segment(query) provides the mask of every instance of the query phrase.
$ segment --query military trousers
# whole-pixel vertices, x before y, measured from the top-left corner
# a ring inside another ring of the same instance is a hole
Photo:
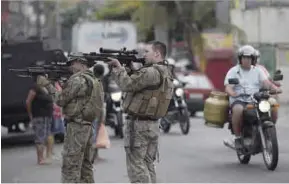
[[[158,155],[158,141],[160,132],[159,127],[158,121],[142,121],[135,119],[137,120],[128,120],[125,124],[124,139],[124,143],[126,155],[126,161],[128,176],[131,183],[156,183],[157,178],[156,175],[155,167],[154,163]]]
[[[92,125],[87,122],[78,123],[72,122],[67,122],[66,133],[64,140],[63,152],[62,154],[63,158],[62,167],[62,183],[94,183],[93,168],[91,160],[93,151],[92,148],[92,140],[93,134]]]

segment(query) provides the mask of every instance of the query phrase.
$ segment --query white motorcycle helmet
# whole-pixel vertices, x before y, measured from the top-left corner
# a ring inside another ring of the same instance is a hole
[[[244,45],[246,46],[241,46],[243,47],[239,48],[238,53],[238,60],[240,64],[241,60],[241,59],[243,56],[252,57],[252,64],[255,62],[253,62],[255,59],[255,55],[256,51],[255,53],[255,48],[250,45]]]
[[[259,50],[255,49],[255,53],[256,61],[257,64],[260,63],[260,54]]]

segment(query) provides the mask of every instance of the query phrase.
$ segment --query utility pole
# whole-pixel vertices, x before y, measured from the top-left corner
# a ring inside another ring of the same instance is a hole
[[[61,49],[62,47],[62,35],[61,31],[62,32],[60,13],[60,2],[61,1],[57,0],[54,2],[56,3],[55,8],[56,28],[56,36],[58,44],[58,48]]]
[[[37,34],[36,34],[40,41],[42,39],[41,36],[42,36],[41,31],[42,31],[41,29],[40,14],[41,14],[40,11],[40,1],[36,0],[38,1],[35,1],[35,5],[36,5],[35,7],[37,20],[36,18],[36,30]]]

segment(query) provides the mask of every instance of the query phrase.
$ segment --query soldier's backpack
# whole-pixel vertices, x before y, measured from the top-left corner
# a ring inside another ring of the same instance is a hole
[[[104,95],[102,84],[100,80],[96,78],[93,74],[88,72],[85,72],[80,75],[83,77],[84,77],[88,85],[89,90],[87,95],[91,97],[87,99],[89,100],[85,103],[81,112],[82,112],[83,119],[86,121],[92,122],[96,119],[100,119],[102,115],[103,111]]]

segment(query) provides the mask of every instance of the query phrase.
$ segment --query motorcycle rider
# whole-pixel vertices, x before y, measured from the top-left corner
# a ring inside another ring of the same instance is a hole
[[[251,102],[251,98],[245,98],[238,96],[243,93],[245,89],[246,94],[252,95],[264,86],[268,87],[271,89],[276,90],[277,93],[281,93],[280,89],[274,85],[272,85],[259,68],[254,66],[255,54],[255,49],[249,45],[245,45],[238,50],[238,64],[229,70],[225,78],[224,84],[226,93],[230,96],[229,100],[232,112],[232,127],[235,137],[235,149],[242,149],[241,140],[241,129],[242,117],[244,108],[247,104]],[[231,78],[238,78],[241,85],[232,85],[227,81]]]

